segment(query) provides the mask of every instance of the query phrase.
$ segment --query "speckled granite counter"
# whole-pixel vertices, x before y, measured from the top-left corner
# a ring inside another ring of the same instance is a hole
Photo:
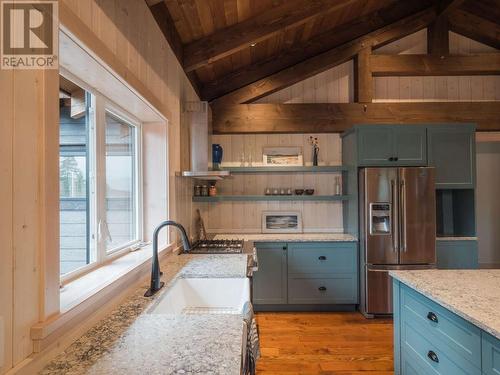
[[[242,239],[246,241],[261,242],[356,242],[357,240],[354,236],[342,233],[298,233],[276,234],[262,234],[256,233],[254,234],[217,234],[213,239],[227,239],[229,240]]]
[[[496,270],[421,270],[391,271],[390,275],[405,284],[487,332],[500,339],[500,269]]]
[[[162,280],[166,282],[166,287],[152,299],[142,296],[149,285],[143,285],[107,317],[87,332],[45,367],[40,374],[45,375],[69,375],[92,374],[106,375],[139,374],[220,374],[235,375],[240,373],[243,326],[242,317],[233,315],[169,315],[147,314],[146,310],[166,292],[176,279],[183,277],[246,277],[247,267],[247,254],[217,255],[176,255],[170,254],[162,263],[161,269],[164,273]]]

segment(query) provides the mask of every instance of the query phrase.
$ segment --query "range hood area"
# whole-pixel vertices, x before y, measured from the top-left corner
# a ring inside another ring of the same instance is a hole
[[[181,176],[207,180],[220,180],[230,175],[229,171],[212,170],[209,166],[209,155],[211,155],[211,111],[207,101],[201,101],[199,102],[189,102],[185,103],[183,114],[186,124],[189,128],[190,146],[190,155],[191,169],[188,171],[183,171]]]

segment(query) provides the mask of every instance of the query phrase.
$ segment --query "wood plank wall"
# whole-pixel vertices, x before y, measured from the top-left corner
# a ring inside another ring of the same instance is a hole
[[[0,70],[0,115],[1,119],[0,136],[0,231],[3,246],[0,255],[0,329],[4,332],[4,364],[0,368],[0,375],[25,363],[32,352],[30,327],[58,310],[59,276],[58,259],[47,259],[47,254],[58,254],[58,215],[58,85],[57,71],[46,73],[40,70],[11,72]],[[167,130],[170,192],[169,199],[171,217],[189,226],[191,219],[191,200],[186,191],[191,191],[190,180],[175,178],[175,171],[180,170],[187,158],[183,153],[188,153],[186,132],[181,127],[181,106],[183,101],[194,101],[198,98],[165,40],[144,1],[128,0],[119,1],[77,0],[60,0],[61,23],[74,34],[96,42],[88,45],[105,63],[119,64],[120,72],[133,85],[140,83],[139,92],[147,90],[170,122]],[[166,219],[167,211],[156,215]],[[165,210],[160,206],[153,209]],[[106,61],[111,56],[113,61]]]
[[[298,211],[302,213],[304,231],[313,232],[342,232],[342,203],[338,202],[238,202],[198,203],[194,206],[200,209],[208,231],[220,233],[261,233],[261,217],[262,211],[272,210],[285,211]],[[341,142],[339,134],[278,134],[274,135],[212,135],[212,142],[221,144],[224,150],[224,157],[223,164],[235,166],[239,166],[243,155],[247,166],[249,154],[253,163],[262,163],[262,148],[266,146],[299,146],[303,149],[305,165],[312,165],[312,156],[311,147],[308,141],[310,135],[318,137],[320,148],[320,164],[331,165],[341,165]],[[341,174],[329,174],[294,173],[292,174],[262,174],[236,175],[232,178],[217,183],[218,193],[223,194],[235,195],[239,194],[262,195],[266,187],[289,188],[314,188],[316,195],[334,195],[334,187],[335,177]]]

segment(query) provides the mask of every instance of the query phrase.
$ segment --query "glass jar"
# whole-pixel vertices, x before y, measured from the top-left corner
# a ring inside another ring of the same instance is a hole
[[[201,196],[208,196],[209,194],[208,186],[207,185],[203,185],[201,188]]]
[[[209,196],[216,196],[217,194],[217,189],[215,185],[211,185],[209,188]]]
[[[194,185],[194,196],[201,196],[201,187],[200,185],[196,185],[195,187]]]

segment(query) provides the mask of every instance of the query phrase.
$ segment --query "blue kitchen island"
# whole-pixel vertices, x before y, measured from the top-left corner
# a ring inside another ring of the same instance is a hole
[[[500,270],[414,270],[410,271],[393,271],[389,274],[393,277],[394,331],[394,358],[395,374],[414,375],[440,374],[445,375],[500,375]]]

